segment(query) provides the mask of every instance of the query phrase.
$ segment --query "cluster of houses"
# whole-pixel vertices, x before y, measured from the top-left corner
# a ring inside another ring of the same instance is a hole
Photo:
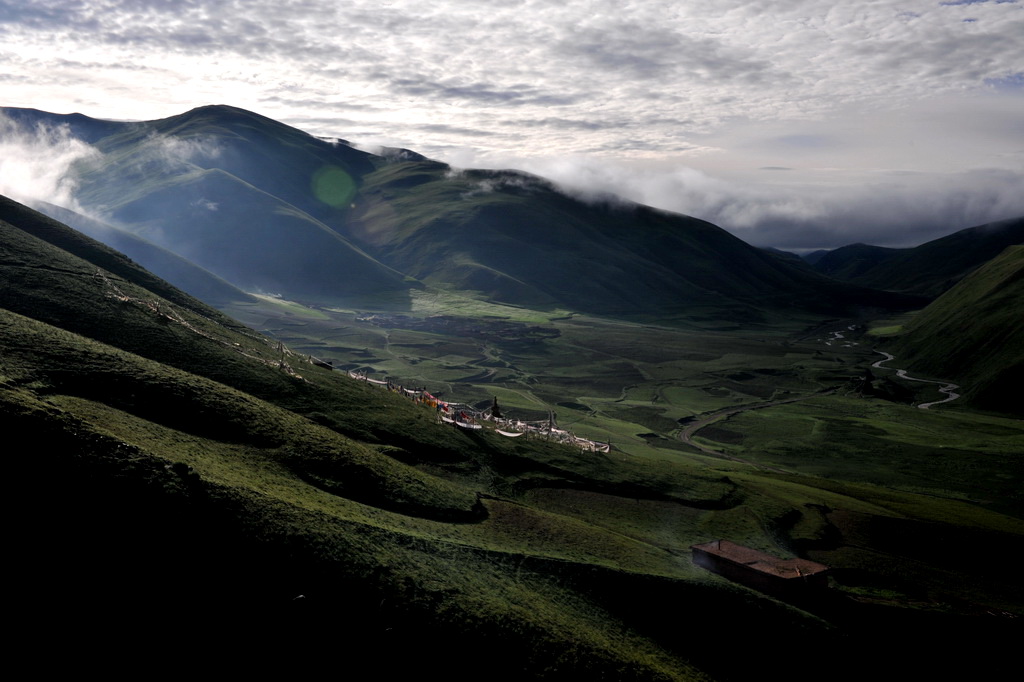
[[[351,378],[380,386],[385,389],[404,395],[417,403],[426,405],[435,409],[439,422],[468,430],[480,430],[486,428],[505,437],[514,438],[518,437],[537,438],[566,444],[586,451],[608,453],[611,448],[610,443],[604,443],[578,437],[569,430],[558,428],[552,413],[546,421],[526,421],[506,418],[502,415],[496,397],[490,407],[482,411],[465,404],[444,401],[436,397],[424,389],[411,389],[395,384],[389,380],[378,380],[353,372],[348,372]]]

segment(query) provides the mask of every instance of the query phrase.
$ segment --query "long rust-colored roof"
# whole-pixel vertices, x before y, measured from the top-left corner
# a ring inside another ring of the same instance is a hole
[[[798,558],[790,559],[782,559],[751,548],[740,545],[727,540],[716,540],[710,542],[691,546],[691,549],[697,549],[733,562],[744,565],[761,572],[783,578],[796,578],[811,575],[829,570],[827,566],[813,561]]]

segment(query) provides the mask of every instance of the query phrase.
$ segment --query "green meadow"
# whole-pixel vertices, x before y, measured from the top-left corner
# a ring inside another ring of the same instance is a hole
[[[298,349],[331,357],[337,365],[431,390],[447,399],[486,407],[495,396],[508,415],[540,420],[553,410],[560,425],[582,436],[613,443],[609,455],[584,454],[512,486],[531,507],[572,518],[686,556],[688,545],[720,536],[778,553],[797,552],[835,567],[836,588],[859,598],[876,598],[888,608],[963,611],[983,605],[1020,614],[1022,596],[1001,562],[943,566],[942,538],[993,538],[1018,548],[1024,535],[1024,465],[1024,427],[1018,419],[971,410],[955,402],[921,410],[915,404],[940,399],[936,385],[902,381],[894,376],[900,360],[871,371],[876,385],[891,380],[903,387],[902,401],[867,395],[857,385],[873,363],[884,357],[875,350],[891,320],[788,321],[741,332],[709,329],[714,323],[684,319],[648,324],[578,315],[553,315],[436,295],[421,298],[420,317],[463,315],[482,324],[495,319],[521,324],[523,333],[508,339],[481,333],[452,337],[433,331],[389,328],[386,314],[370,321],[366,311],[328,311],[334,322],[318,320],[323,311],[250,316],[246,322],[266,328],[291,322],[289,342]],[[609,493],[637,477],[648,490],[695,480],[729,480],[730,490],[718,490],[721,509],[682,509],[665,501],[633,500]],[[745,406],[756,408],[714,419],[694,434],[694,442],[718,454],[703,452],[679,439],[684,425]],[[567,482],[585,474],[601,484],[588,491]],[[935,539],[935,546],[922,551],[919,535]],[[545,336],[527,334],[530,326],[549,330]],[[931,562],[926,568],[914,553],[923,551]],[[914,589],[908,588],[908,575],[919,576]]]

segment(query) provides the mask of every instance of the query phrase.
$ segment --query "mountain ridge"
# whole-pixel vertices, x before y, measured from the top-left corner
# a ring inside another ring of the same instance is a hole
[[[975,269],[994,258],[1008,246],[1024,243],[1024,216],[969,227],[912,248],[898,249],[861,244],[848,245],[822,255],[813,266],[819,271],[844,281],[873,288],[917,294],[934,298],[942,294]]]
[[[692,308],[720,308],[726,317],[745,320],[765,308],[784,314],[827,310],[848,313],[859,307],[909,307],[924,301],[845,285],[816,275],[799,264],[770,257],[710,223],[622,200],[589,203],[564,193],[548,181],[515,171],[457,170],[414,154],[373,155],[340,143],[331,143],[249,111],[215,104],[156,121],[125,123],[120,131],[93,140],[100,155],[76,165],[77,199],[86,209],[173,251],[239,287],[317,303],[373,297],[375,291],[398,295],[421,282],[443,289],[464,289],[511,304],[560,306],[598,314],[638,316],[686,314]]]

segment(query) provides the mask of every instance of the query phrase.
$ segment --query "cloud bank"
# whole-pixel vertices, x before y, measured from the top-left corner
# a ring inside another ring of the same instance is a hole
[[[327,1],[145,0],[0,0],[0,77],[8,105],[112,118],[159,119],[203,104],[225,103],[248,108],[320,135],[408,148],[457,164],[467,158],[491,166],[513,161],[532,172],[579,159],[572,177],[614,175],[626,167],[636,177],[612,183],[635,199],[707,218],[741,234],[810,246],[843,235],[871,238],[901,224],[892,212],[905,210],[907,240],[935,220],[932,234],[964,227],[953,221],[983,213],[981,203],[1019,213],[1019,205],[1005,195],[1024,171],[1024,137],[1019,114],[1024,103],[1024,4],[1015,0],[972,2],[910,0],[896,5],[856,0],[838,5],[822,0],[575,1],[557,4],[545,0]],[[874,219],[851,220],[852,204],[866,196],[891,196],[886,211],[867,206]],[[937,196],[948,211],[929,209]],[[827,236],[810,239],[815,224]],[[929,177],[909,181],[904,171]]]

